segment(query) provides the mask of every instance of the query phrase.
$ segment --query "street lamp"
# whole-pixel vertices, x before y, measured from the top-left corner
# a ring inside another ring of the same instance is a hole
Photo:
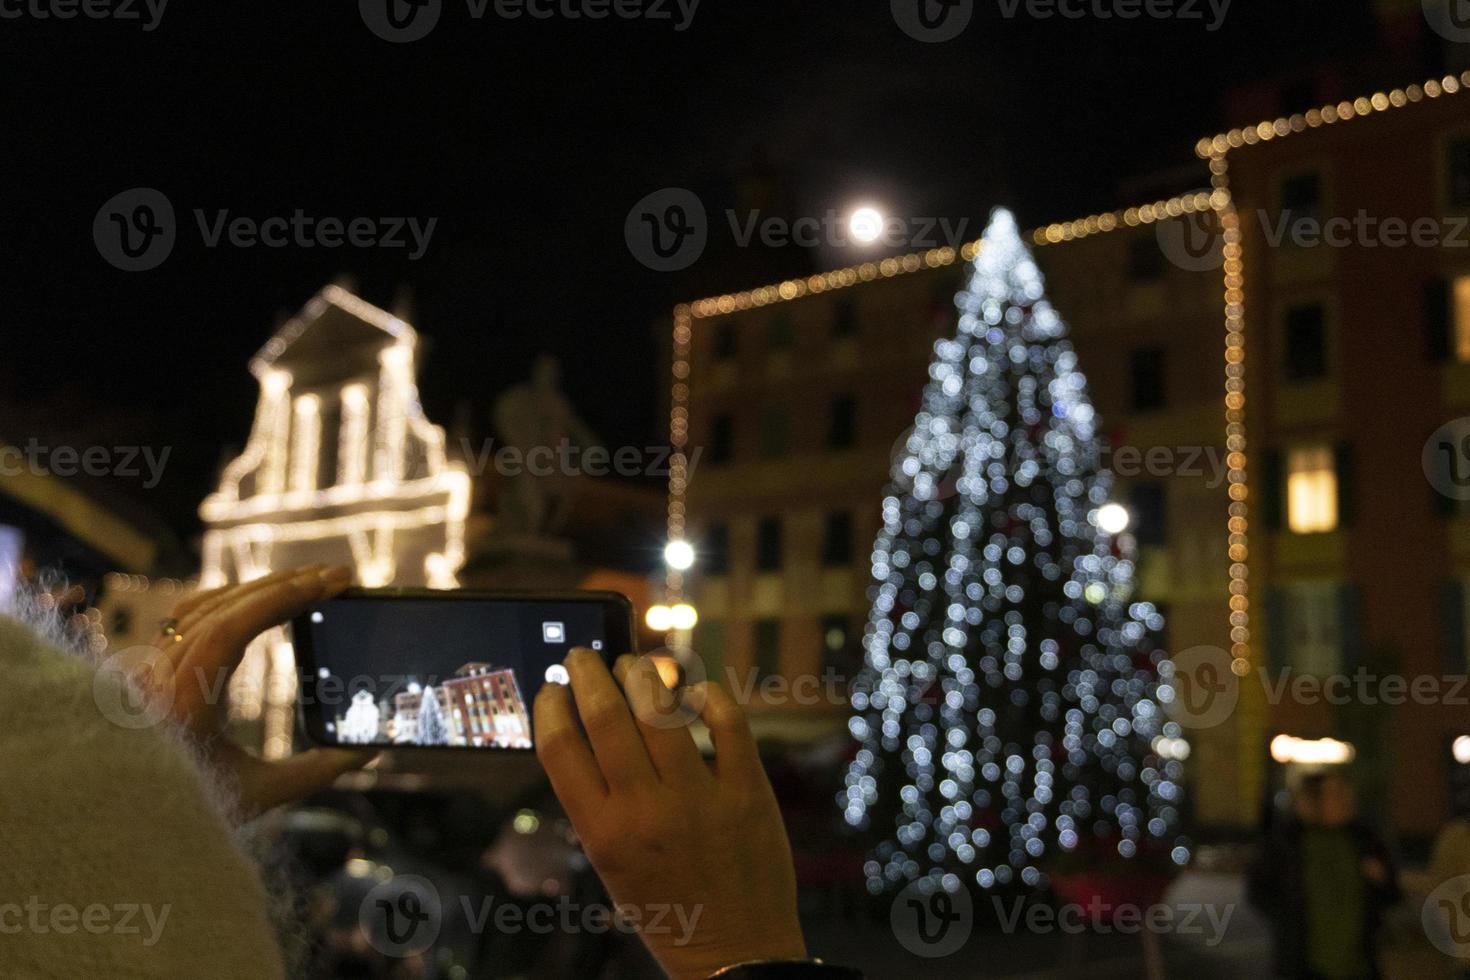
[[[681,539],[676,539],[668,541],[664,550],[664,560],[671,569],[678,571],[685,571],[692,567],[696,558],[695,550],[689,542]]]

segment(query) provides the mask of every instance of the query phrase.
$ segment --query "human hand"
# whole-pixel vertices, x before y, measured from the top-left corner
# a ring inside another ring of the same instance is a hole
[[[274,762],[259,758],[225,736],[225,693],[249,643],[257,636],[343,590],[352,580],[350,568],[313,565],[269,575],[241,585],[227,586],[188,597],[175,606],[165,632],[155,643],[161,654],[153,657],[147,684],[150,695],[167,708],[165,715],[195,739],[209,763],[236,786],[242,811],[247,817],[326,788],[343,772],[363,766],[375,756],[375,751],[316,748]]]
[[[648,657],[621,656],[610,674],[598,653],[578,648],[565,660],[571,686],[547,682],[533,705],[536,750],[557,795],[616,905],[636,915],[642,940],[673,980],[704,978],[726,966],[745,961],[803,959],[807,955],[797,915],[795,875],[785,828],[742,710],[726,690],[714,682],[694,686],[687,694],[710,729],[717,755],[712,765],[703,760],[686,725],[670,719],[676,701]],[[662,930],[655,932],[650,921],[656,906],[673,906]],[[588,735],[578,730],[578,715]]]

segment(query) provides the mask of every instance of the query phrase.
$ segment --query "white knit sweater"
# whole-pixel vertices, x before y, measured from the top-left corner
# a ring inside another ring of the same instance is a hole
[[[93,686],[98,673],[86,660],[60,651],[18,620],[0,615],[0,975],[19,978],[244,978],[269,980],[283,976],[282,957],[269,921],[267,897],[255,865],[237,848],[233,828],[210,781],[181,739],[158,727],[130,730],[111,723],[99,709]],[[103,693],[114,680],[102,675]]]

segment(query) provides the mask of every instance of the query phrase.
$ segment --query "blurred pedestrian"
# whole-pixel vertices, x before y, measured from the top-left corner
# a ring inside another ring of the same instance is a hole
[[[1396,871],[1384,843],[1357,818],[1353,789],[1342,770],[1330,769],[1307,774],[1292,796],[1292,811],[1264,836],[1248,875],[1247,899],[1267,917],[1272,931],[1275,976],[1295,980],[1372,980],[1379,977],[1377,933],[1384,911],[1401,897]]]
[[[1435,839],[1430,866],[1430,875],[1432,886],[1437,887],[1455,878],[1470,876],[1470,809],[1462,804],[1456,816],[1443,827]],[[1458,961],[1458,980],[1470,980],[1470,958],[1462,957]]]

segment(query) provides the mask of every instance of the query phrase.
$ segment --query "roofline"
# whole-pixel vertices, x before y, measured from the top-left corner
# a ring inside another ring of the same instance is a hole
[[[319,319],[329,306],[334,306],[402,341],[413,343],[418,335],[408,322],[366,301],[339,285],[329,284],[317,292],[301,309],[276,331],[269,341],[249,361],[249,369],[256,377],[263,377],[286,348],[300,336],[310,324]]]
[[[1252,127],[1241,127],[1199,140],[1195,146],[1196,155],[1203,159],[1226,155],[1230,150],[1287,137],[1311,129],[1408,106],[1470,89],[1470,69],[1458,75],[1450,74],[1418,84],[1327,105],[1285,117],[1263,121]]]
[[[981,245],[978,239],[961,244],[958,249],[948,246],[895,256],[732,293],[708,297],[676,305],[675,317],[707,318],[775,304],[869,282],[952,265],[958,259],[973,261]],[[1202,190],[1172,198],[1040,227],[1022,234],[1023,239],[1038,247],[1066,242],[1126,228],[1142,226],[1196,212],[1219,209],[1229,204],[1229,192],[1224,190]]]

